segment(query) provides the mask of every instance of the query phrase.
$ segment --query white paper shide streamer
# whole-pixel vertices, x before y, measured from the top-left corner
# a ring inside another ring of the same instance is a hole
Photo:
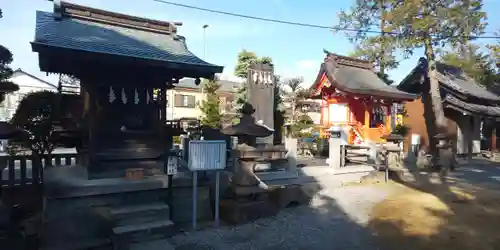
[[[258,72],[257,71],[253,71],[253,82],[257,82],[258,80]]]
[[[128,102],[124,88],[122,88],[121,92],[121,96],[122,102],[123,104],[127,104],[127,100]]]
[[[134,104],[137,104],[135,105],[139,104],[140,101],[138,91],[137,93],[137,89],[135,89],[134,92]]]
[[[149,91],[150,90],[146,89],[146,104],[149,104],[150,102],[150,96]]]
[[[109,103],[113,103],[116,99],[116,96],[112,87],[110,85],[109,90]]]

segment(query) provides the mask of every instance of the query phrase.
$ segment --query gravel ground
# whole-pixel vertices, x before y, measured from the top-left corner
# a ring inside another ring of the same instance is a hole
[[[276,216],[272,218],[261,219],[249,224],[232,227],[225,227],[218,229],[187,233],[173,237],[171,243],[179,250],[206,250],[210,249],[219,250],[233,249],[286,250],[302,249],[306,250],[359,249],[379,249],[375,244],[373,235],[363,226],[367,223],[372,207],[390,194],[390,190],[374,186],[349,186],[341,188],[325,188],[314,197],[310,206],[301,206],[284,210]]]

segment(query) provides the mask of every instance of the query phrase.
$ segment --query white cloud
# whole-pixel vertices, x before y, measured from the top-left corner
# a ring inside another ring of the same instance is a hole
[[[238,82],[238,83],[246,81],[245,80],[245,79],[235,76],[231,74],[225,73],[227,74],[223,73],[220,75],[219,76],[221,80],[225,80],[234,82]]]
[[[298,69],[305,69],[309,70],[310,69],[317,68],[320,63],[314,60],[302,60],[295,63],[295,64]]]
[[[277,73],[282,76],[283,79],[295,77],[303,77],[304,80],[301,87],[307,88],[311,85],[316,78],[321,62],[316,60],[301,60],[292,64],[291,66],[277,69]]]

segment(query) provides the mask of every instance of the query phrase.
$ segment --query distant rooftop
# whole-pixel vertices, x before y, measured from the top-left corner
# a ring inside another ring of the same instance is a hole
[[[236,92],[236,90],[240,85],[241,87],[241,83],[234,82],[225,80],[218,80],[217,82],[221,85],[219,89],[219,91],[228,92]],[[179,81],[180,82],[174,86],[179,87],[193,89],[201,89],[203,84],[203,81],[201,84],[197,85],[195,83],[195,79],[193,78],[184,78]]]

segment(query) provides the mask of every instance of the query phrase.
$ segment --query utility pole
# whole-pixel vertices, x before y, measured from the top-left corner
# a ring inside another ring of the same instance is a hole
[[[205,24],[202,26],[203,30],[203,60],[206,60],[206,52],[207,48],[206,41],[206,29],[210,26],[207,24]],[[205,100],[204,89],[203,85],[202,87],[201,85],[201,92],[203,100]]]
[[[202,26],[203,30],[203,48],[204,46],[203,51],[203,59],[206,60],[207,45],[206,44],[206,29],[210,26],[207,24],[205,24]]]

